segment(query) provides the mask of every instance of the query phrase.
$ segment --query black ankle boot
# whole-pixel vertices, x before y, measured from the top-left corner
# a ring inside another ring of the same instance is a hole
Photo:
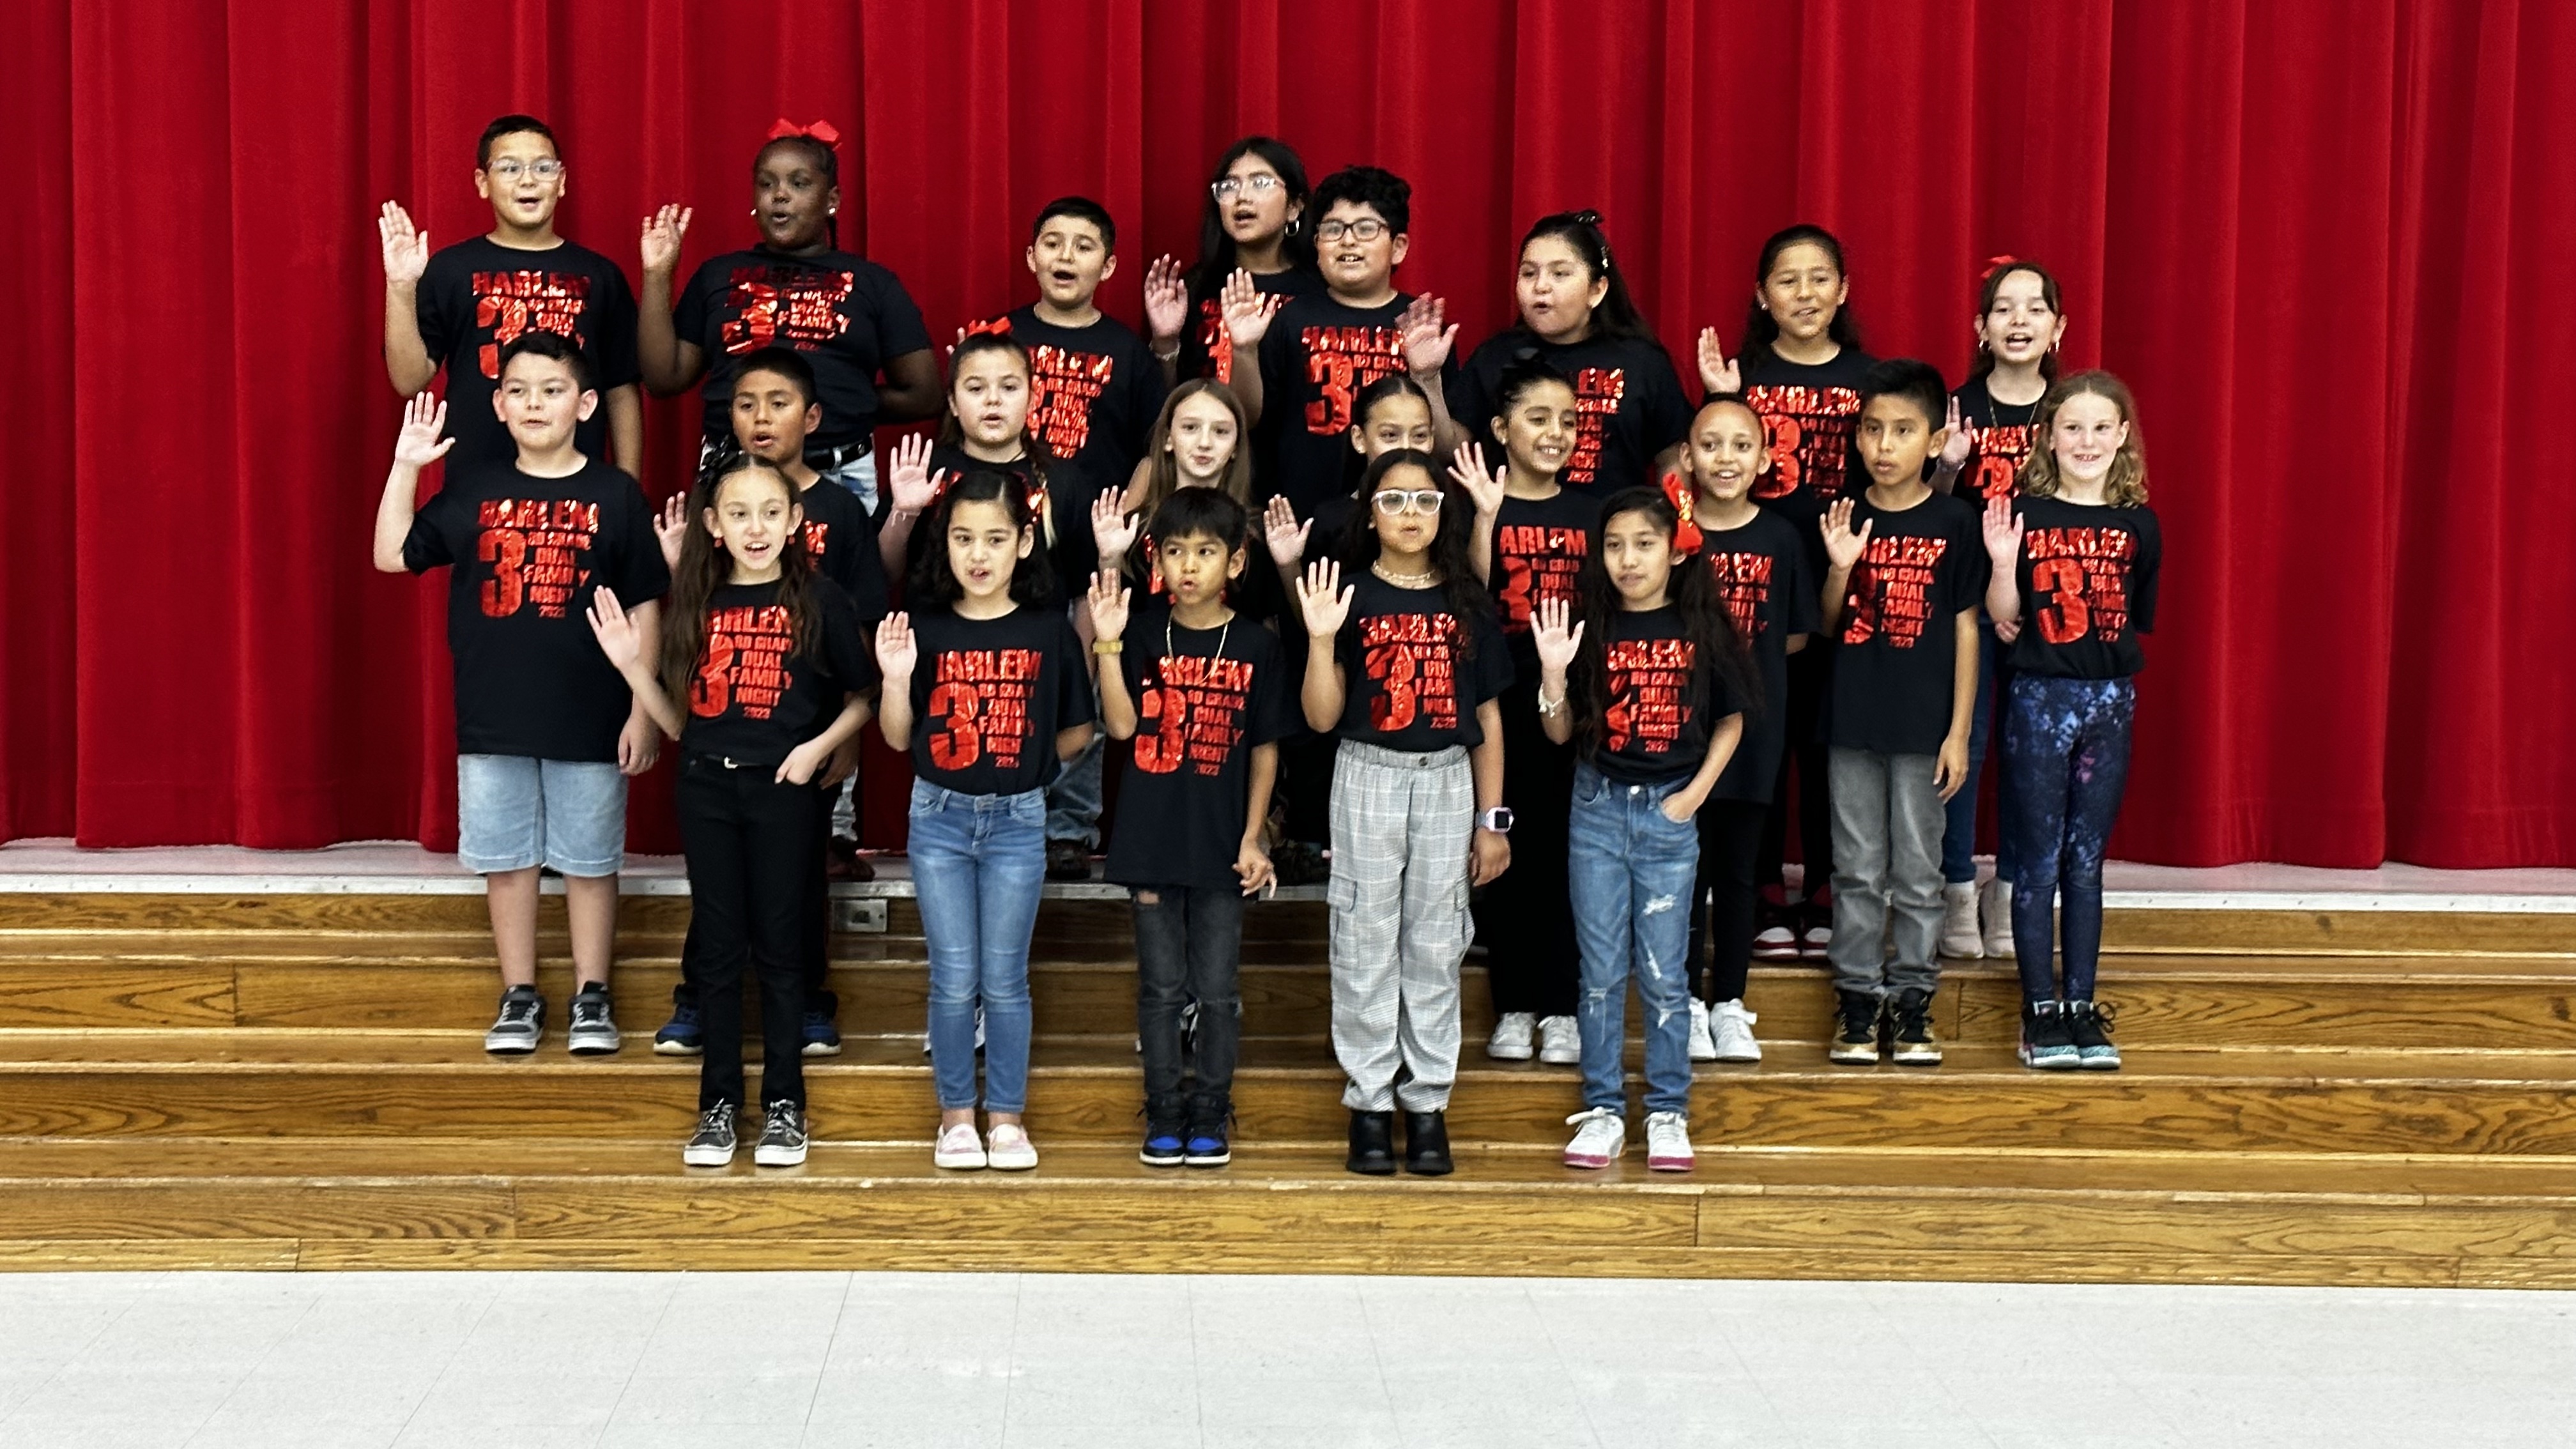
[[[1354,1173],[1376,1176],[1393,1175],[1397,1170],[1392,1141],[1393,1113],[1353,1111],[1351,1115],[1347,1169]]]
[[[1404,1167],[1415,1175],[1435,1176],[1446,1175],[1454,1170],[1445,1127],[1445,1113],[1438,1111],[1405,1113],[1407,1139]]]

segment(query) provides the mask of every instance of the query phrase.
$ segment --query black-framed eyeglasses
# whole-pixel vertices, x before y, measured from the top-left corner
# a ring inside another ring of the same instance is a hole
[[[1211,193],[1219,200],[1230,199],[1246,189],[1256,196],[1264,196],[1283,185],[1282,179],[1273,174],[1261,173],[1241,178],[1230,176],[1219,179],[1210,185]]]
[[[524,174],[540,181],[550,181],[562,174],[563,162],[555,159],[541,159],[533,162],[523,163],[515,159],[504,159],[490,164],[485,168],[488,176],[504,182],[514,182]]]
[[[1327,243],[1337,241],[1347,236],[1363,242],[1373,241],[1387,234],[1390,229],[1387,223],[1380,219],[1371,217],[1353,221],[1331,220],[1319,223],[1315,229],[1316,239]]]

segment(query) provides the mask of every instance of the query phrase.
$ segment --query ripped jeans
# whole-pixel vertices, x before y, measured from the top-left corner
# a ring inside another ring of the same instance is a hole
[[[1688,1112],[1692,1080],[1688,1054],[1690,910],[1698,860],[1698,832],[1694,818],[1672,821],[1663,810],[1665,800],[1688,783],[1686,779],[1653,785],[1628,785],[1609,780],[1588,764],[1578,764],[1574,780],[1569,836],[1570,888],[1580,958],[1578,1016],[1585,1106],[1625,1112],[1623,1065],[1627,987],[1633,977],[1644,1014],[1646,1105],[1648,1112]]]

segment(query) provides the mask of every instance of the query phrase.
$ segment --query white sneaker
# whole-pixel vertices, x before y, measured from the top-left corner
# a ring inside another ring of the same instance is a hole
[[[1938,946],[1939,954],[1947,958],[1963,960],[1979,959],[1983,952],[1983,941],[1979,931],[1977,888],[1974,882],[1945,883],[1943,890],[1943,917]]]
[[[1717,1053],[1710,1036],[1711,1019],[1708,1006],[1694,996],[1689,1003],[1689,1022],[1686,1039],[1688,1059],[1695,1062],[1718,1060]]]
[[[1487,1052],[1490,1059],[1509,1061],[1527,1061],[1534,1055],[1533,1034],[1536,1022],[1534,1013],[1512,1012],[1501,1015],[1487,1045]]]
[[[1758,1019],[1756,1014],[1746,1009],[1739,999],[1718,1003],[1710,1009],[1708,1025],[1712,1060],[1728,1062],[1759,1062],[1762,1056],[1760,1045],[1751,1028]]]
[[[2007,881],[1995,879],[1987,882],[1981,892],[1980,910],[1983,926],[1983,955],[1989,959],[2012,960],[2016,956],[2012,924],[2013,887]]]
[[[1683,1114],[1676,1112],[1653,1112],[1646,1119],[1648,1169],[1657,1172],[1689,1172],[1695,1165],[1695,1156]]]
[[[985,1156],[988,1164],[994,1170],[1021,1171],[1035,1168],[1038,1164],[1038,1154],[1024,1129],[1016,1124],[995,1125],[987,1135]]]
[[[1577,1065],[1581,1060],[1581,1043],[1578,1020],[1571,1016],[1550,1016],[1541,1018],[1538,1023],[1538,1060],[1546,1064]]]
[[[1566,1118],[1567,1123],[1579,1128],[1564,1151],[1563,1160],[1566,1166],[1581,1169],[1601,1169],[1611,1165],[1624,1153],[1625,1129],[1621,1112],[1606,1108],[1593,1108]]]
[[[984,1169],[987,1165],[987,1156],[982,1139],[971,1121],[942,1128],[937,1135],[934,1150],[934,1166],[942,1169],[965,1170]]]

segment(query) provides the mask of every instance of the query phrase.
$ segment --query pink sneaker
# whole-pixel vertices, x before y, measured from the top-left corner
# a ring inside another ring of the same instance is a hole
[[[987,1156],[983,1142],[972,1122],[965,1122],[941,1128],[936,1138],[934,1152],[934,1167],[957,1170],[975,1170],[987,1167]]]
[[[987,1135],[985,1160],[992,1169],[1005,1171],[1019,1171],[1033,1169],[1038,1165],[1038,1154],[1024,1129],[1016,1124],[994,1125]]]
[[[1590,1170],[1606,1168],[1615,1163],[1624,1150],[1625,1129],[1621,1114],[1609,1108],[1592,1108],[1569,1117],[1566,1123],[1579,1129],[1564,1151],[1563,1161],[1567,1167]]]

